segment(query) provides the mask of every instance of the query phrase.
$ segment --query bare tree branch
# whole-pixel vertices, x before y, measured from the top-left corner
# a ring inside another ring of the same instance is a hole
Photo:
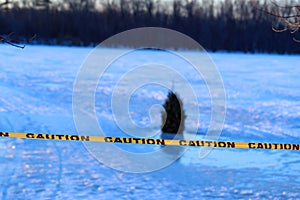
[[[0,42],[5,43],[18,48],[24,49],[25,47],[25,45],[21,45],[17,44],[20,42],[11,38],[11,37],[14,33],[13,32],[7,35],[8,36],[2,35],[0,35]]]
[[[276,29],[276,28],[272,26],[272,30],[275,32],[282,33],[280,32],[284,32],[288,30],[288,28],[280,29]]]
[[[266,10],[260,9],[259,10],[264,12],[265,13],[270,15],[271,16],[282,19],[286,19],[300,17],[300,14],[294,15],[290,15],[286,16],[274,13],[273,11],[271,12]]]
[[[296,42],[300,42],[300,39],[297,39],[295,36],[296,32],[299,31],[300,25],[300,7],[299,5],[291,6],[287,6],[289,5],[283,6],[279,5],[275,2],[272,2],[273,6],[274,6],[272,10],[271,8],[271,11],[260,9],[259,10],[264,12],[265,13],[278,19],[278,25],[281,25],[285,28],[280,29],[277,27],[272,26],[272,30],[279,33],[287,31],[291,34],[294,41]],[[287,14],[283,13],[283,11],[287,12],[288,11],[290,12]],[[289,13],[294,12],[296,14],[291,14]],[[276,8],[276,12],[275,10]]]

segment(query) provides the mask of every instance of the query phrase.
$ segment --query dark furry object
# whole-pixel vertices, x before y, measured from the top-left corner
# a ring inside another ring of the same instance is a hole
[[[182,134],[184,129],[184,123],[186,116],[183,108],[183,104],[182,101],[177,94],[170,91],[168,94],[167,98],[164,103],[163,106],[165,110],[162,114],[162,124],[161,131],[164,133],[169,133],[178,134],[176,133]]]

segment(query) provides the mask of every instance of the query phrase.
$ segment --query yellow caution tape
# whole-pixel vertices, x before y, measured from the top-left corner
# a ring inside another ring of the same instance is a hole
[[[243,142],[221,141],[217,141],[195,140],[171,140],[163,139],[141,138],[114,137],[96,136],[84,136],[74,135],[52,134],[25,133],[7,132],[0,132],[0,137],[24,138],[29,139],[51,140],[76,141],[100,142],[109,143],[119,143],[142,144],[158,145],[177,146],[182,146],[205,147],[221,148],[252,149],[262,149],[285,150],[300,150],[300,144],[294,144],[266,143]]]

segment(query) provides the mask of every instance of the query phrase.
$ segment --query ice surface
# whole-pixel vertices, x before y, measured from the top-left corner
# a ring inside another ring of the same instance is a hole
[[[158,171],[142,174],[133,174],[116,171],[100,163],[87,151],[82,143],[76,142],[39,141],[20,139],[1,138],[0,147],[0,199],[121,199],[207,199],[211,198],[228,199],[236,198],[243,199],[291,199],[300,198],[299,152],[286,151],[248,150],[215,149],[205,159],[199,159],[199,148],[191,148],[177,161],[171,165]],[[225,126],[220,139],[224,140],[292,143],[300,143],[300,92],[299,88],[300,56],[281,55],[226,53],[212,53],[211,56],[222,76],[227,96],[227,110]],[[92,48],[51,47],[45,46],[28,46],[23,50],[4,45],[0,45],[0,131],[51,133],[64,133],[77,134],[72,114],[72,96],[73,84],[82,63]],[[99,84],[96,90],[96,114],[106,132],[121,136],[127,135],[120,133],[111,115],[110,100],[115,83],[127,69],[127,65],[134,66],[147,61],[148,56],[158,54],[162,61],[171,59],[157,51],[138,51],[139,56],[133,56],[109,69],[103,79],[103,84]],[[130,115],[133,123],[150,131],[158,130],[160,125],[160,112],[157,107],[151,115],[154,121],[150,127],[149,109],[155,104],[162,104],[167,92],[166,88],[146,86],[136,91],[132,96],[130,106]],[[210,116],[210,100],[203,80],[183,67],[187,64],[177,62],[173,65],[189,80],[196,89],[199,102],[200,121],[198,138],[201,138],[207,129]],[[120,147],[133,152],[148,152],[159,148],[154,146],[120,145]],[[192,103],[183,91],[180,91],[180,83],[175,83],[174,88],[183,98],[187,111]],[[198,125],[187,122],[186,133]],[[142,74],[141,79],[147,78],[147,74]],[[107,50],[108,54],[119,50]],[[127,161],[120,159],[120,163]]]

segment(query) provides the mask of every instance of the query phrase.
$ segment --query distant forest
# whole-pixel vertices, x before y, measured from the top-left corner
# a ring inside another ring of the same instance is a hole
[[[134,28],[151,26],[169,28],[184,33],[196,40],[206,49],[212,51],[225,51],[258,52],[300,54],[300,43],[294,40],[293,37],[297,38],[299,31],[292,34],[290,30],[280,32],[279,30],[287,27],[278,16],[284,16],[295,15],[295,19],[290,19],[292,24],[297,22],[298,8],[290,5],[300,5],[300,1],[287,0],[285,5],[275,5],[272,1],[250,0],[224,0],[220,1],[206,0],[63,0],[28,0],[24,1],[10,0],[0,0],[0,33],[4,39],[14,42],[62,45],[76,45],[81,46],[96,45],[111,36],[126,30]],[[271,27],[275,27],[279,31],[274,31]]]

